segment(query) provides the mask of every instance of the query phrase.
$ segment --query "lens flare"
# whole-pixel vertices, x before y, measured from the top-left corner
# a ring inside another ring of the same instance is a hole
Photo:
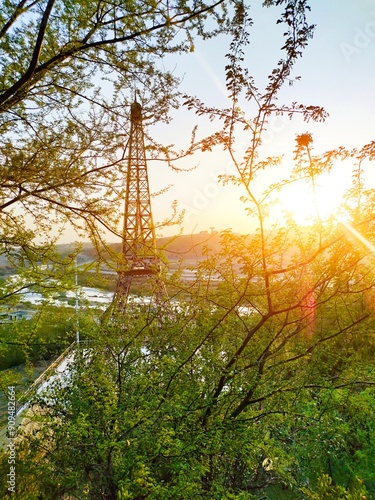
[[[340,219],[341,224],[358,240],[369,250],[373,253],[375,254],[375,245],[374,245],[360,233],[354,228],[344,220]]]

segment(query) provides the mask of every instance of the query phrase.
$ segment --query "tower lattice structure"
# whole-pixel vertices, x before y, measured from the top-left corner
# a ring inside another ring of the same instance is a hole
[[[151,208],[151,204],[142,119],[142,107],[137,101],[131,105],[131,120],[130,135],[128,145],[128,160],[127,167],[123,233],[122,240],[122,261],[119,266],[116,292],[114,301],[118,310],[124,311],[127,304],[132,283],[135,278],[139,281],[150,281],[155,302],[159,302],[166,293],[164,285],[159,276],[160,268],[160,260],[157,255],[155,230]],[[150,280],[151,276],[155,279]]]

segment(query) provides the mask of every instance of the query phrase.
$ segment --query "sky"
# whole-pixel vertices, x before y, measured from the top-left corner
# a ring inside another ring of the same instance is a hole
[[[348,148],[361,147],[375,139],[374,121],[375,99],[375,0],[310,0],[311,9],[308,22],[316,25],[315,34],[294,68],[293,77],[302,77],[292,86],[286,86],[279,95],[279,104],[298,103],[323,106],[330,116],[324,123],[306,123],[300,118],[275,117],[270,119],[268,129],[263,137],[262,156],[283,155],[283,162],[278,168],[265,171],[254,186],[259,194],[269,185],[285,178],[292,167],[296,135],[307,132],[313,134],[315,154],[343,146]],[[218,148],[211,153],[196,154],[175,164],[177,168],[195,170],[177,173],[161,162],[148,162],[150,193],[155,194],[170,186],[165,194],[152,196],[152,208],[157,236],[171,236],[181,232],[185,234],[228,229],[244,234],[253,232],[255,227],[246,215],[245,208],[240,199],[244,193],[240,188],[221,184],[217,179],[220,174],[233,172],[233,166],[227,153]],[[227,37],[204,41],[196,39],[194,52],[166,57],[161,64],[182,80],[181,92],[197,97],[207,105],[223,108],[231,105],[225,85],[226,55],[230,41]],[[245,62],[259,89],[264,88],[267,77],[282,56],[282,25],[275,25],[279,14],[276,8],[263,9],[261,0],[249,1],[253,23],[250,34],[250,45],[246,48]],[[181,106],[172,112],[173,120],[171,124],[161,124],[148,128],[147,132],[159,143],[174,144],[177,151],[188,148],[193,127],[198,124],[198,137],[204,137],[219,128]],[[338,163],[330,174],[321,180],[319,198],[322,205],[322,213],[336,210],[344,190],[350,187],[352,164]],[[282,208],[294,212],[298,223],[306,223],[312,204],[311,193],[302,189],[283,192],[273,215],[276,223]],[[186,213],[181,226],[162,227],[162,222],[171,217],[173,200],[178,200],[178,209]],[[366,175],[367,187],[375,187],[375,168],[370,164]],[[59,241],[64,242],[76,240],[77,236],[68,227]],[[241,147],[244,151],[248,144],[248,137],[242,136]],[[250,118],[253,112],[245,106],[244,110]],[[108,234],[108,242],[114,241],[113,235]]]
[[[375,0],[311,0],[310,23],[316,24],[315,36],[296,65],[293,76],[301,76],[301,80],[285,88],[280,95],[279,102],[287,104],[294,102],[324,106],[330,117],[323,123],[306,123],[299,119],[276,118],[270,121],[269,129],[264,138],[263,155],[285,155],[280,170],[267,172],[259,182],[260,189],[283,177],[291,165],[296,135],[307,132],[313,133],[315,153],[342,146],[360,147],[374,139],[375,79]],[[245,233],[253,231],[240,200],[242,193],[238,188],[223,186],[217,181],[218,173],[231,172],[232,166],[228,154],[219,149],[213,153],[200,154],[176,164],[180,168],[197,167],[192,172],[176,173],[159,162],[149,163],[150,190],[153,194],[168,185],[172,185],[167,193],[153,198],[152,207],[156,224],[169,216],[172,201],[176,199],[185,213],[182,233],[200,232],[213,227],[216,231],[231,228],[237,232]],[[225,84],[225,54],[228,50],[228,39],[196,42],[195,52],[164,61],[165,67],[174,69],[174,73],[182,79],[182,90],[201,99],[208,105],[224,107],[229,105]],[[251,33],[251,42],[246,52],[246,62],[259,88],[264,85],[266,77],[276,65],[280,57],[280,25],[276,25],[277,10],[262,8],[259,0],[252,11],[254,24]],[[198,123],[198,133],[202,136],[213,131],[212,125],[182,107],[174,112],[172,124],[155,127],[147,131],[156,139],[180,149],[188,146],[192,128]],[[334,198],[333,194],[350,186],[350,171],[345,172],[342,165],[338,165],[324,185],[321,196]],[[170,235],[178,232],[178,228],[158,228],[157,235]],[[369,186],[375,179],[369,171]],[[288,195],[289,199],[300,196],[295,192]]]

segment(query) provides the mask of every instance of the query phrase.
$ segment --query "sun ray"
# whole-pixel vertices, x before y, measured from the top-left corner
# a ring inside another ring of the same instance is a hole
[[[375,254],[375,245],[373,244],[367,239],[359,232],[344,220],[340,219],[341,224],[356,238],[364,245],[373,253]]]

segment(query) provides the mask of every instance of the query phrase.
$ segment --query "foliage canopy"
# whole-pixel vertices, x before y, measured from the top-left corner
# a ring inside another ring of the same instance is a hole
[[[284,25],[283,56],[270,75],[264,89],[259,89],[243,63],[251,22],[246,6],[238,3],[233,22],[228,28],[232,36],[226,69],[227,83],[233,106],[224,110],[207,106],[197,98],[185,96],[187,107],[222,124],[216,133],[194,144],[195,149],[209,150],[218,145],[229,153],[235,173],[222,178],[223,183],[234,183],[241,191],[249,218],[257,222],[257,231],[251,235],[222,234],[222,251],[211,255],[207,246],[207,259],[198,265],[196,282],[186,286],[177,275],[170,278],[171,296],[162,309],[142,307],[125,316],[115,316],[89,333],[94,343],[77,350],[69,374],[69,383],[56,382],[49,395],[35,398],[35,418],[39,423],[19,444],[19,494],[25,498],[51,497],[96,498],[185,498],[247,499],[252,498],[335,498],[362,499],[374,492],[373,460],[374,456],[374,303],[373,286],[374,264],[371,245],[362,244],[374,237],[373,211],[374,195],[363,185],[363,165],[374,158],[374,142],[352,151],[343,148],[316,154],[309,131],[296,137],[295,165],[289,178],[259,193],[254,187],[254,178],[280,164],[279,158],[261,156],[262,135],[272,114],[301,115],[307,120],[325,120],[326,112],[319,106],[277,103],[280,89],[291,80],[293,67],[312,35],[313,27],[307,21],[308,5],[304,0],[264,2],[264,6],[282,8],[278,22]],[[344,223],[332,217],[325,220],[317,207],[309,228],[299,227],[288,213],[283,223],[270,225],[270,197],[287,184],[307,181],[314,191],[318,178],[338,161],[353,162],[353,182],[341,208]],[[243,156],[236,149],[239,132],[246,129],[249,147]],[[361,245],[352,236],[360,233]]]

